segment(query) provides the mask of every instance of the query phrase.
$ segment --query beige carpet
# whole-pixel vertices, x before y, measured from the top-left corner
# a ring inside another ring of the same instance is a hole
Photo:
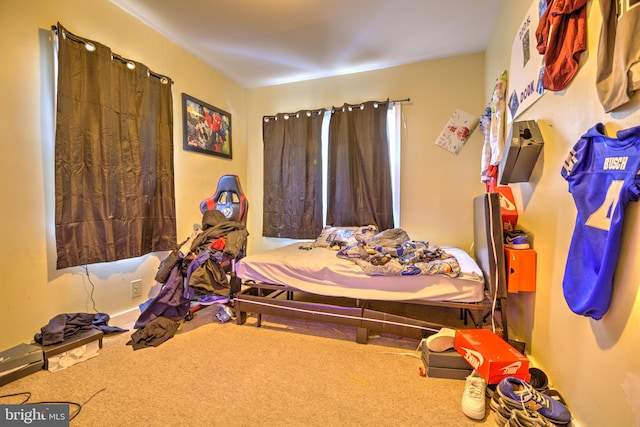
[[[419,341],[391,336],[371,336],[367,345],[355,344],[355,329],[266,316],[260,329],[252,316],[243,327],[231,322],[222,324],[214,322],[211,307],[197,313],[193,321],[184,323],[173,338],[155,348],[146,348],[135,351],[125,344],[134,330],[118,335],[105,336],[103,346],[98,356],[57,372],[42,371],[0,387],[0,395],[22,392],[32,392],[29,403],[67,401],[83,404],[81,410],[71,422],[72,426],[427,426],[496,426],[493,413],[488,410],[484,420],[477,421],[467,418],[460,410],[464,381],[423,377],[418,374],[422,363],[417,346]],[[0,403],[18,403],[22,397],[2,397]],[[116,326],[131,327],[130,324],[111,323]]]

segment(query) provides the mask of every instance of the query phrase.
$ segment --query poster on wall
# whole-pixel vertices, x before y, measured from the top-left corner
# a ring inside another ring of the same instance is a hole
[[[536,29],[547,4],[547,0],[534,0],[520,26],[513,42],[509,74],[508,117],[508,124],[533,104],[546,92],[542,86],[542,76],[544,69],[543,55],[539,54],[537,50]]]
[[[471,135],[479,124],[479,118],[476,117],[460,109],[456,109],[445,126],[441,133],[436,140],[436,144],[457,155],[468,140]]]

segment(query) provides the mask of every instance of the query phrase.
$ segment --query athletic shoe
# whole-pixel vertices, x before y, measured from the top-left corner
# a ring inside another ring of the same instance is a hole
[[[450,349],[454,347],[455,330],[453,329],[442,327],[440,331],[426,338],[426,343],[429,350],[435,352],[442,352]]]
[[[519,409],[513,409],[509,420],[507,425],[510,427],[550,427],[553,425],[549,421],[538,413],[527,410]]]
[[[466,377],[466,383],[462,398],[462,410],[465,415],[471,418],[479,420],[483,419],[485,415],[485,411],[486,407],[485,403],[486,381],[474,370],[470,375]]]
[[[529,249],[530,247],[527,236],[525,232],[521,230],[514,230],[512,231],[506,231],[504,234],[504,243],[505,247],[515,249]]]
[[[528,409],[531,411],[536,411],[541,415],[551,421],[558,424],[568,424],[571,420],[571,414],[567,407],[561,403],[537,391],[529,384],[523,380],[515,377],[506,377],[497,385],[497,390],[505,404],[516,409]]]
[[[531,367],[529,370],[530,377],[529,384],[535,389],[540,392],[545,392],[548,388],[548,378],[546,374],[541,370],[537,368]]]
[[[552,423],[538,413],[523,409],[514,409],[504,404],[498,392],[494,392],[490,402],[490,408],[494,411],[496,423],[501,427],[552,427],[556,425]]]
[[[552,398],[566,406],[566,402],[557,390],[547,388],[546,390],[542,391],[545,395],[551,398]]]
[[[215,303],[225,304],[229,302],[229,298],[228,296],[224,296],[207,294],[202,296],[198,298],[198,304],[206,306],[211,305]]]
[[[504,404],[498,392],[496,390],[491,397],[490,404],[490,408],[494,411],[495,415],[495,421],[500,427],[504,427],[508,424],[511,414],[512,409]]]

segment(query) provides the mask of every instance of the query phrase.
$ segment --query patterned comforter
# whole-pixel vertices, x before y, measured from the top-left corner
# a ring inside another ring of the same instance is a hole
[[[459,263],[453,255],[447,253],[440,247],[431,245],[425,241],[415,241],[409,238],[405,230],[398,228],[381,231],[372,237],[361,239],[357,242],[345,247],[337,252],[337,257],[351,260],[361,267],[367,275],[385,275],[398,276],[444,274],[450,277],[457,277],[460,273]]]

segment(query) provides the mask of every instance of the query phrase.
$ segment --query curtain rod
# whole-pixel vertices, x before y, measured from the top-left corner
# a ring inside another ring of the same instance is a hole
[[[64,32],[66,37],[70,38],[69,39],[78,43],[91,44],[90,42],[65,30]],[[156,73],[151,70],[147,68],[148,74],[161,80],[165,79],[172,84],[174,83],[173,80],[166,76]],[[133,64],[133,61],[123,57],[111,51],[112,58],[120,61],[125,64]],[[52,25],[51,30],[56,34],[58,34],[58,25]]]
[[[384,103],[396,103],[409,102],[411,98],[405,98],[407,99],[391,100],[387,99],[386,101],[367,101],[365,102]],[[346,106],[351,107],[361,107],[365,104],[363,102],[355,104],[351,104],[345,103]],[[334,106],[330,108],[333,109],[331,110],[338,108],[344,108],[342,107],[336,107]]]
[[[403,99],[392,100],[380,101],[374,101],[380,103],[397,103],[410,102],[410,98]],[[328,110],[332,110],[337,107],[333,107],[329,108],[324,108],[309,110],[305,110],[312,113],[324,111]],[[267,120],[276,118],[276,115],[265,115],[262,120]],[[353,107],[363,105],[363,103],[356,104],[345,104]],[[299,112],[294,112],[292,113],[282,113],[285,115],[295,115]]]

